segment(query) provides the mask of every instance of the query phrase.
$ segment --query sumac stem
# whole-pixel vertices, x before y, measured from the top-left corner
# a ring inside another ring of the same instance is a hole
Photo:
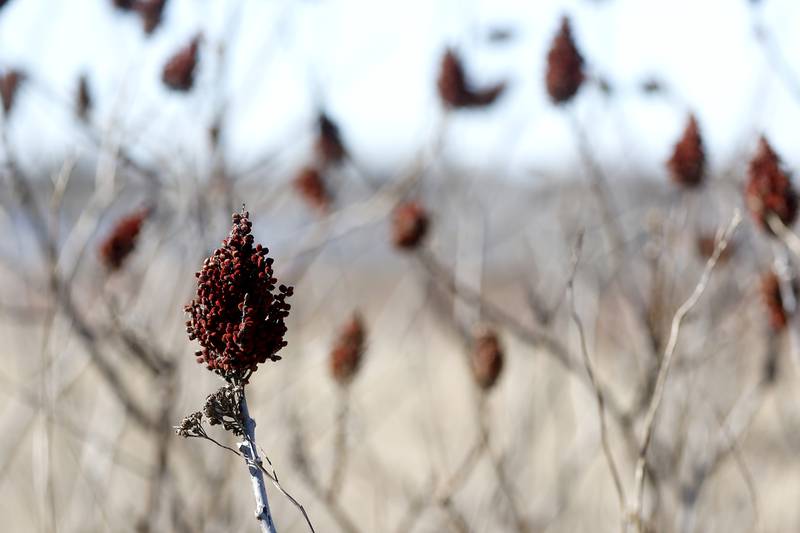
[[[255,514],[263,533],[277,533],[270,509],[263,475],[260,468],[261,460],[258,454],[255,437],[255,421],[250,417],[246,397],[243,391],[241,398],[241,412],[245,434],[243,439],[237,446],[246,460],[251,480],[253,492],[256,503],[256,509]]]

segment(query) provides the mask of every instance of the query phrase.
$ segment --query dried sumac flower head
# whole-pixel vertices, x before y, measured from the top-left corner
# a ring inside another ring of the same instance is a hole
[[[546,89],[552,101],[557,104],[565,103],[573,98],[580,88],[585,78],[583,69],[584,61],[574,42],[570,22],[567,17],[563,17],[559,31],[553,40],[547,56]]]
[[[479,387],[484,390],[489,390],[494,386],[502,370],[504,361],[504,354],[497,335],[492,329],[487,329],[477,334],[471,360],[473,375]]]
[[[0,98],[2,102],[4,112],[7,114],[12,110],[20,84],[25,80],[25,74],[19,70],[7,70],[2,77],[0,75]]]
[[[161,23],[164,9],[166,4],[166,0],[137,0],[133,7],[138,13],[142,21],[144,30],[147,35],[152,34]]]
[[[752,216],[763,229],[770,234],[774,234],[769,225],[768,218],[774,216],[787,226],[791,226],[797,218],[798,206],[798,196],[791,183],[789,174],[783,167],[782,163],[765,138],[761,137],[759,144],[758,151],[749,164],[749,177],[745,190],[745,202]]]
[[[243,385],[228,385],[207,396],[202,414],[211,426],[222,425],[226,431],[230,431],[237,436],[241,436],[246,432],[242,422],[241,413],[241,399],[244,393]]]
[[[690,115],[681,138],[675,146],[671,157],[666,164],[674,182],[687,187],[696,187],[702,183],[705,172],[705,156],[703,144],[698,125],[694,115]]]
[[[88,79],[86,75],[82,75],[79,79],[77,93],[75,102],[77,115],[82,121],[87,119],[92,107],[92,99]]]
[[[200,40],[199,35],[192,39],[190,43],[179,50],[171,57],[165,65],[162,72],[162,82],[170,89],[181,92],[187,92],[194,86],[195,74],[198,58],[198,51]]]
[[[342,327],[330,353],[330,368],[332,376],[339,385],[346,386],[351,382],[360,368],[365,348],[366,334],[363,322],[359,314],[355,313],[347,323]]]
[[[248,212],[243,210],[233,215],[233,226],[228,237],[212,255],[204,261],[202,269],[196,273],[198,284],[196,296],[185,308],[191,319],[186,323],[190,340],[197,339],[203,349],[195,353],[198,362],[222,376],[231,383],[246,383],[259,364],[268,360],[276,361],[281,358],[277,353],[287,344],[284,339],[287,329],[285,323],[291,306],[285,300],[294,293],[292,288],[282,285],[276,287],[277,280],[273,275],[273,259],[268,256],[268,249],[254,244]]]
[[[184,417],[180,425],[174,427],[176,434],[184,438],[197,437],[203,437],[207,435],[202,425],[202,412],[194,412]]]
[[[296,190],[305,201],[311,206],[322,211],[326,211],[330,206],[332,199],[321,173],[315,166],[304,166],[294,179],[293,183]]]
[[[142,208],[118,220],[113,227],[108,235],[100,244],[99,253],[101,260],[108,270],[113,271],[120,269],[128,257],[135,249],[141,229],[146,219],[150,214],[150,209]]]
[[[445,106],[456,109],[460,108],[481,107],[490,105],[501,95],[505,88],[505,83],[500,83],[482,90],[471,87],[469,83],[461,60],[453,49],[447,49],[442,59],[437,84],[439,95]]]
[[[783,330],[788,322],[789,315],[784,305],[780,279],[775,272],[771,271],[762,276],[761,282],[761,295],[767,310],[769,324],[773,331],[777,333]],[[798,287],[793,282],[792,289],[796,298],[798,294]]]
[[[396,207],[393,213],[392,222],[392,237],[394,245],[401,249],[410,250],[414,249],[421,243],[427,232],[429,224],[428,214],[420,203],[416,201],[408,201]]]
[[[338,126],[326,113],[320,112],[317,121],[317,138],[315,144],[315,149],[319,157],[323,163],[337,163],[342,161],[346,155],[346,151],[343,144]]]

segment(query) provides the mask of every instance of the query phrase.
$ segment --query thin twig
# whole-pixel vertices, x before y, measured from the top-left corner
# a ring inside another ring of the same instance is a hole
[[[635,522],[639,531],[643,531],[642,509],[644,486],[644,475],[646,464],[646,456],[654,430],[656,418],[664,394],[666,382],[676,348],[682,321],[697,303],[707,288],[711,275],[721,254],[726,248],[733,233],[741,221],[741,213],[737,210],[734,214],[727,228],[718,240],[714,252],[707,262],[701,277],[690,296],[678,309],[673,318],[670,330],[670,335],[658,371],[656,383],[646,415],[644,425],[644,432],[641,442],[635,472],[635,504],[632,518]]]
[[[780,220],[781,219],[773,214],[768,214],[766,221],[769,227],[772,231],[797,258],[800,259],[800,237],[796,234]]]
[[[262,463],[255,463],[239,451],[223,444],[203,432],[203,435],[188,435],[187,438],[201,438],[209,441],[221,448],[232,453],[237,456],[242,458],[247,462],[249,466],[254,466],[260,469],[264,475],[268,477],[276,488],[301,512],[311,533],[315,533],[315,530],[308,514],[304,506],[283,487],[280,482],[276,471],[273,464],[261,446],[258,447],[262,455],[270,466],[270,470],[267,470]]]
[[[570,113],[570,124],[574,134],[577,138],[579,152],[584,164],[590,175],[590,187],[598,203],[601,212],[602,224],[607,236],[611,250],[622,254],[625,249],[624,233],[614,213],[616,212],[608,185],[608,181],[602,168],[596,159],[591,148],[587,132],[582,126],[574,113]]]
[[[489,301],[478,291],[457,283],[451,273],[428,251],[422,251],[415,255],[421,264],[429,273],[432,278],[446,288],[449,293],[456,294],[465,301],[475,306],[479,306],[488,320],[493,321],[504,326],[515,336],[530,346],[543,349],[544,353],[550,356],[556,361],[567,371],[578,378],[580,382],[591,389],[591,384],[586,380],[582,368],[559,338],[539,327],[526,325],[515,316]],[[612,397],[607,397],[606,402],[607,409],[623,427],[628,427],[627,416],[622,408]]]
[[[347,426],[349,410],[349,386],[340,392],[336,426],[336,433],[334,439],[333,465],[330,479],[327,490],[327,497],[331,499],[336,498],[340,494],[348,461],[347,438]]]
[[[753,530],[757,530],[760,522],[756,490],[750,473],[739,450],[739,442],[744,434],[750,427],[758,411],[764,402],[764,393],[770,382],[761,379],[753,388],[742,395],[725,418],[714,408],[714,413],[720,425],[719,437],[713,448],[699,465],[694,468],[695,473],[691,484],[680,488],[683,496],[690,495],[684,505],[681,531],[688,533],[692,531],[697,503],[705,484],[729,456],[733,457],[739,467],[751,498],[754,514],[754,525]]]
[[[581,233],[576,243],[573,254],[573,264],[567,287],[571,317],[578,331],[583,359],[586,370],[595,393],[597,404],[602,449],[612,477],[618,498],[621,513],[624,517],[626,499],[620,475],[609,443],[605,407],[605,399],[604,394],[595,374],[594,366],[588,352],[584,327],[576,308],[574,289],[574,282],[577,271],[583,240],[583,233]]]
[[[292,422],[294,426],[294,436],[295,440],[294,447],[296,469],[301,474],[316,497],[326,504],[327,509],[341,530],[347,533],[360,533],[360,530],[342,507],[338,500],[328,498],[325,490],[322,484],[310,467],[302,431],[298,421],[293,417]]]
[[[797,326],[796,319],[798,305],[795,278],[792,272],[789,245],[784,241],[780,243],[775,242],[773,268],[778,280],[778,285],[782,307],[789,320],[787,327],[790,344],[791,357],[796,371],[800,372],[800,333]]]
[[[270,478],[274,485],[292,504],[296,506],[303,516],[311,533],[315,533],[313,525],[307,512],[302,504],[287,491],[283,487],[279,481],[278,476],[273,464],[264,450],[260,448],[263,455],[270,467],[271,471],[267,471],[261,463],[259,466],[264,474]]]
[[[758,500],[758,494],[755,486],[755,482],[751,470],[748,465],[740,448],[739,441],[741,434],[737,435],[733,435],[728,429],[724,420],[720,420],[721,428],[724,437],[728,439],[730,443],[728,448],[738,467],[750,498],[753,514],[753,531],[756,532],[760,531],[760,514]],[[752,420],[751,416],[748,420]]]

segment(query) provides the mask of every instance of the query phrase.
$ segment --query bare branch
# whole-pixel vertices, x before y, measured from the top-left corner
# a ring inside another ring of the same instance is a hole
[[[737,209],[726,229],[718,240],[714,252],[707,262],[701,277],[693,291],[687,299],[678,309],[673,318],[670,330],[670,335],[659,368],[655,386],[646,415],[644,425],[644,432],[641,442],[635,472],[635,503],[632,517],[640,531],[643,531],[642,507],[644,486],[644,475],[646,464],[646,457],[653,433],[657,414],[664,395],[665,387],[678,339],[682,322],[685,317],[694,307],[707,288],[712,273],[718,261],[721,254],[727,246],[731,237],[741,221],[741,214]]]

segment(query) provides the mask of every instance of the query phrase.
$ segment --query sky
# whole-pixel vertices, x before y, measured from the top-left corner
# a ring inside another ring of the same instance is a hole
[[[589,140],[604,163],[658,176],[691,110],[698,116],[712,168],[723,168],[734,154],[753,149],[757,135],[765,132],[789,166],[800,167],[800,90],[791,89],[800,77],[800,3],[795,0],[569,0],[401,0],[169,0],[162,26],[150,37],[144,36],[137,17],[114,9],[110,0],[13,0],[0,13],[0,68],[23,67],[35,81],[20,96],[18,108],[8,117],[12,141],[27,165],[51,163],[88,149],[78,138],[69,107],[79,74],[87,73],[97,104],[95,122],[105,131],[121,131],[139,143],[142,158],[205,167],[206,128],[219,104],[225,102],[230,116],[226,145],[230,160],[243,166],[277,149],[299,160],[307,153],[313,113],[320,102],[339,123],[353,155],[367,168],[389,172],[430,141],[442,114],[435,89],[438,63],[446,46],[454,46],[462,56],[470,76],[477,84],[507,81],[509,90],[490,109],[460,112],[450,118],[445,153],[456,167],[517,179],[529,179],[577,166],[578,157],[571,125],[575,120],[589,132]],[[576,40],[592,72],[608,80],[615,91],[609,98],[594,87],[585,87],[567,108],[550,105],[543,87],[546,51],[563,15],[571,17]],[[199,32],[204,36],[198,85],[191,95],[170,94],[160,85],[160,70],[167,58]],[[672,90],[669,98],[647,96],[638,89],[644,80],[656,77]],[[494,29],[510,30],[512,38],[500,44],[487,38]],[[228,53],[224,77],[217,52],[223,42]],[[761,46],[754,31],[757,24],[765,29],[769,44]]]

